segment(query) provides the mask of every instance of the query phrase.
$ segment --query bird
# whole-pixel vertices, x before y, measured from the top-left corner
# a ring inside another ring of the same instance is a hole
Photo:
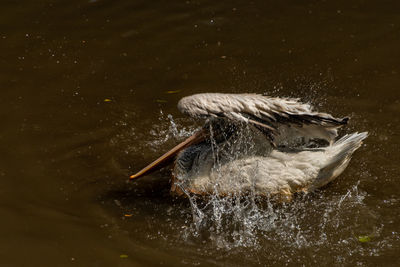
[[[204,126],[188,138],[129,178],[133,180],[149,174],[160,168],[172,163],[171,194],[188,196],[192,194],[203,196],[215,195],[222,196],[239,196],[249,194],[268,197],[275,197],[290,202],[295,194],[301,192],[308,193],[327,185],[342,173],[348,165],[353,154],[362,144],[364,139],[368,136],[368,132],[356,132],[338,137],[338,129],[348,124],[349,117],[336,118],[329,114],[315,111],[311,104],[302,102],[297,98],[272,97],[261,94],[249,94],[202,93],[184,97],[178,103],[178,109],[183,113],[195,119],[205,119]]]

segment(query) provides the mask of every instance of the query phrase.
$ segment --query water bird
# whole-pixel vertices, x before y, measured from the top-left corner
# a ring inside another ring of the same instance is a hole
[[[137,173],[131,176],[131,180],[144,176],[173,162],[171,192],[180,195],[186,194],[231,196],[235,195],[252,194],[259,196],[275,196],[290,201],[295,192],[310,192],[327,184],[343,172],[348,165],[353,153],[361,146],[364,139],[368,136],[367,132],[347,134],[338,139],[338,129],[347,124],[348,118],[336,118],[329,114],[314,111],[311,105],[294,98],[280,98],[257,94],[238,94],[205,93],[184,97],[178,103],[178,110],[196,119],[205,118],[205,124],[201,129]]]

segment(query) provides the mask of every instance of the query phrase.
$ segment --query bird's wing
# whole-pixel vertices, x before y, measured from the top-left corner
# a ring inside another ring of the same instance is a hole
[[[183,113],[195,118],[204,117],[224,117],[235,121],[239,121],[252,124],[259,128],[262,128],[271,135],[274,143],[279,143],[284,142],[293,137],[316,138],[322,139],[332,143],[337,136],[337,129],[348,122],[348,118],[337,119],[326,113],[313,112],[311,104],[301,103],[298,99],[288,98],[275,98],[257,94],[233,94],[211,93],[203,93],[182,98],[178,104],[178,109]]]

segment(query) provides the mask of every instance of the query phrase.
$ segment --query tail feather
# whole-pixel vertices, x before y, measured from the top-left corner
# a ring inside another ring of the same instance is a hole
[[[337,141],[332,145],[329,152],[334,154],[332,160],[333,161],[337,161],[343,158],[347,157],[351,157],[352,153],[356,150],[362,145],[362,141],[368,136],[368,132],[364,132],[360,133],[356,132],[357,133],[348,134],[344,136]]]
[[[327,163],[320,171],[317,178],[309,188],[308,190],[312,190],[323,186],[327,184],[333,180],[342,173],[349,163],[352,155],[362,144],[364,139],[368,136],[368,132],[357,133],[349,134],[344,136],[327,149],[326,153],[332,154]]]

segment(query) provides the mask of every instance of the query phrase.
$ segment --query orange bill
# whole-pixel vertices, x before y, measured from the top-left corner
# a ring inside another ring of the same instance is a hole
[[[172,162],[177,154],[182,150],[187,147],[205,140],[206,136],[206,133],[204,129],[197,132],[173,148],[138,172],[130,177],[131,180],[134,179],[147,175],[163,167]]]

